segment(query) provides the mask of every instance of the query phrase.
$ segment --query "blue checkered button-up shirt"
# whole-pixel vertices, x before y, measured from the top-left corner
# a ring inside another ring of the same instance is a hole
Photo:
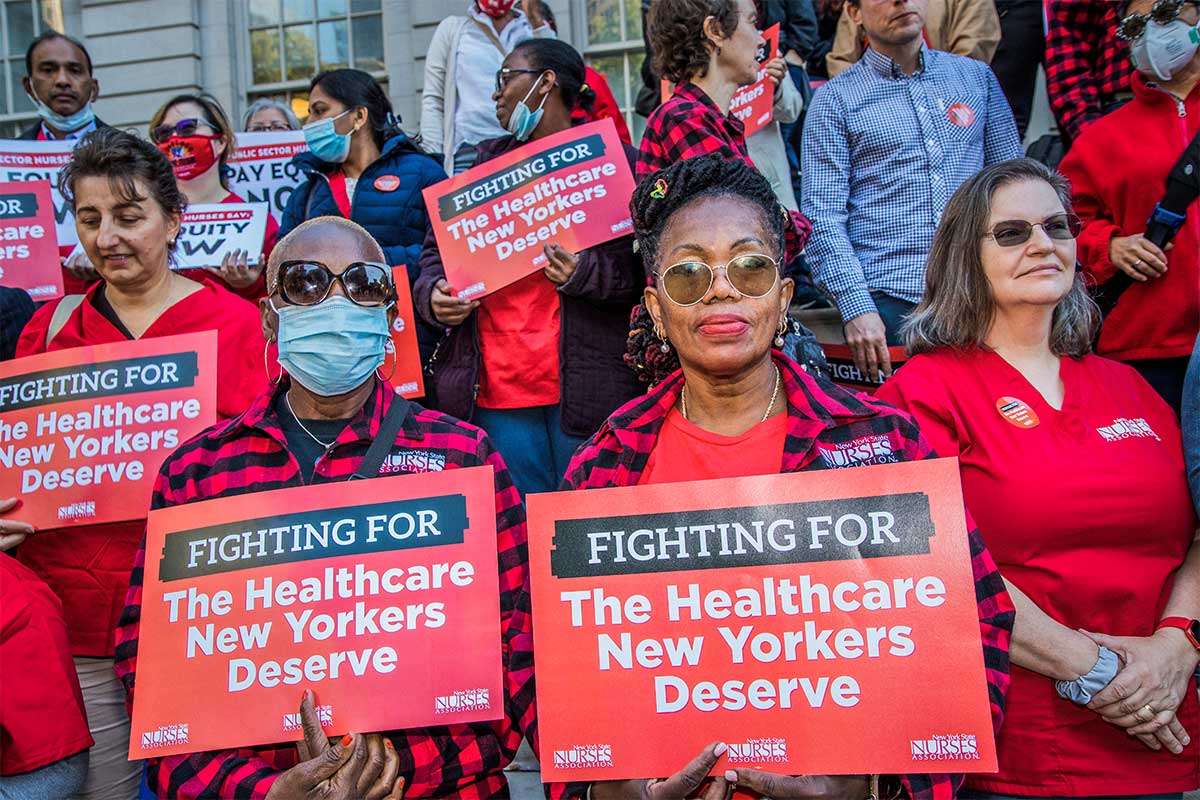
[[[923,294],[926,257],[946,203],[958,186],[983,166],[1023,155],[1011,110],[991,69],[980,61],[923,48],[919,68],[908,76],[889,58],[868,47],[860,61],[817,91],[805,121],[802,151],[802,211],[814,224],[806,254],[818,282],[834,296],[844,321],[876,310],[870,291],[917,303]]]

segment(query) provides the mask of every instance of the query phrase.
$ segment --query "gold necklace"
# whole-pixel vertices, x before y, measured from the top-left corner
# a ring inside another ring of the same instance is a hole
[[[775,370],[776,379],[771,397],[770,402],[760,422],[760,424],[768,419],[775,405],[781,382],[781,374],[778,366],[773,365]],[[688,417],[686,402],[686,384],[681,390],[681,412],[685,420],[690,421]]]

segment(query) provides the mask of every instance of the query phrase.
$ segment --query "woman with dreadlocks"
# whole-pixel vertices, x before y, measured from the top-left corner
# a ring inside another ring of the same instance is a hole
[[[766,179],[747,164],[713,155],[684,160],[647,178],[634,193],[632,204],[635,232],[651,280],[642,297],[664,351],[673,351],[681,367],[645,395],[621,407],[577,453],[568,470],[564,488],[581,489],[782,473],[833,468],[837,446],[860,439],[886,440],[896,460],[910,461],[934,456],[912,419],[891,407],[817,380],[779,351],[793,284],[779,271],[788,219]],[[731,787],[760,798],[906,796],[918,800],[950,796],[962,775],[783,776],[742,768],[725,771],[698,796],[720,799]],[[1014,609],[995,565],[974,529],[969,536],[993,721],[999,728],[1008,680],[1008,647]],[[716,743],[666,780],[599,782],[590,787],[592,799],[694,797],[726,749]],[[588,787],[576,784],[566,794],[581,797]]]

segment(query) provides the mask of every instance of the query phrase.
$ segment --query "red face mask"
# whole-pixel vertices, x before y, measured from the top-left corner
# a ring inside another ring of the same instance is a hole
[[[493,18],[498,18],[503,16],[509,12],[515,4],[515,0],[476,0],[478,6],[483,13]]]
[[[171,136],[169,141],[156,145],[172,165],[177,180],[189,181],[205,173],[216,163],[217,159],[213,142],[222,137],[196,135],[188,137]]]

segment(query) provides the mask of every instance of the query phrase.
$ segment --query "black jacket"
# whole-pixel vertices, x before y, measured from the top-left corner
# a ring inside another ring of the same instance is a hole
[[[766,30],[776,23],[780,23],[780,56],[785,55],[789,51],[795,50],[806,62],[811,61],[811,57],[818,41],[818,31],[817,18],[812,0],[759,0],[758,4],[761,11],[761,29]]]

